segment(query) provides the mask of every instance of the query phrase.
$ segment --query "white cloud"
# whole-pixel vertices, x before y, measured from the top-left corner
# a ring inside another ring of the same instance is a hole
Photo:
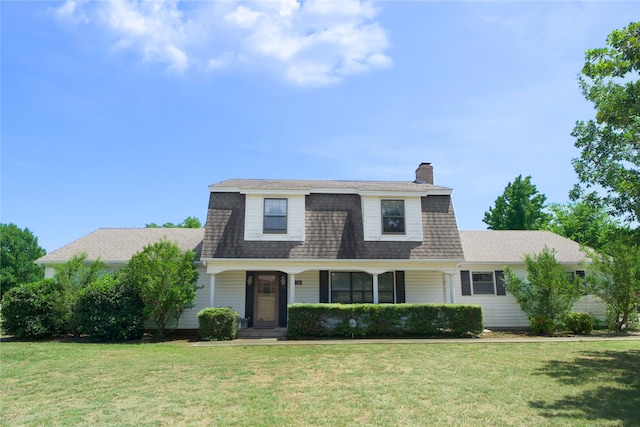
[[[286,79],[300,85],[325,85],[339,82],[346,76],[391,66],[393,60],[384,52],[390,47],[386,31],[374,20],[378,11],[370,2],[357,0],[308,0],[304,2],[293,0],[272,0],[252,2],[237,1],[221,2],[188,2],[176,0],[143,1],[139,0],[86,2],[80,3],[70,0],[56,10],[56,16],[63,21],[78,24],[80,16],[87,31],[103,31],[114,49],[134,54],[146,63],[161,65],[171,72],[182,73],[190,69],[209,71],[231,66],[274,70]]]

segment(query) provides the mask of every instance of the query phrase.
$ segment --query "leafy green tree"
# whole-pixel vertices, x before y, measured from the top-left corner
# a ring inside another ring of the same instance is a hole
[[[19,338],[44,338],[63,334],[67,332],[68,321],[71,316],[71,312],[65,301],[64,292],[60,284],[52,279],[43,279],[35,282],[22,284],[12,288],[5,293],[2,303],[2,312],[3,328],[5,332]]]
[[[622,330],[637,316],[640,305],[640,245],[624,239],[620,239],[611,242],[598,253],[588,252],[587,254],[591,260],[590,271],[586,279],[591,293],[599,297],[607,306],[609,328],[613,330]]]
[[[570,278],[565,268],[555,257],[555,251],[545,247],[541,253],[536,255],[526,255],[525,262],[528,275],[527,280],[520,279],[511,268],[505,266],[504,275],[505,288],[512,294],[523,311],[527,315],[532,331],[538,333],[551,333],[561,327],[564,316],[571,311],[574,304],[582,294],[581,278],[576,277]]]
[[[551,218],[546,227],[548,230],[572,240],[593,249],[599,249],[605,245],[618,235],[625,232],[626,229],[620,221],[610,216],[608,212],[601,206],[592,204],[584,200],[576,202],[572,202],[564,204],[552,204],[548,207],[551,213]]]
[[[0,295],[12,288],[18,285],[34,282],[44,278],[44,271],[34,263],[35,260],[45,255],[46,251],[38,245],[38,240],[28,228],[21,229],[13,223],[8,224],[0,224]]]
[[[198,218],[189,216],[185,220],[178,224],[176,224],[169,222],[162,224],[164,225],[159,225],[155,223],[146,224],[145,227],[148,228],[202,228],[203,226]]]
[[[514,183],[509,182],[503,193],[496,200],[494,206],[485,212],[483,221],[487,224],[489,229],[498,230],[535,230],[543,228],[549,219],[549,215],[544,212],[546,196],[538,192],[536,186],[531,183],[531,175],[524,178],[520,175],[514,179]]]
[[[162,240],[147,246],[140,252],[134,255],[129,261],[123,272],[127,280],[133,285],[139,289],[144,303],[144,311],[145,317],[153,321],[157,329],[157,334],[160,338],[178,327],[180,317],[185,310],[193,307],[196,295],[198,274],[193,263],[195,256],[193,250],[182,253],[176,244],[167,240]],[[175,321],[172,329],[167,332],[167,326],[171,320]]]
[[[67,262],[60,264],[54,266],[54,279],[60,286],[64,295],[65,303],[68,307],[70,314],[74,312],[77,301],[81,291],[97,280],[104,272],[106,264],[100,260],[89,261],[87,253],[80,253],[71,257]],[[79,325],[75,316],[70,316],[68,320],[68,331],[75,334],[79,332]]]
[[[591,49],[585,52],[585,62],[580,79],[580,84],[584,97],[594,104],[596,112],[595,120],[578,121],[572,133],[576,139],[575,146],[581,150],[581,155],[572,161],[580,182],[571,193],[574,201],[584,188],[604,191],[603,200],[617,213],[632,221],[640,221],[640,78],[640,22],[631,22],[627,27],[610,33],[606,41],[608,47]]]
[[[80,331],[84,335],[89,335],[93,341],[123,341],[141,338],[144,331],[143,303],[138,289],[125,282],[119,280],[119,275],[106,274],[102,276],[80,292],[73,314]]]

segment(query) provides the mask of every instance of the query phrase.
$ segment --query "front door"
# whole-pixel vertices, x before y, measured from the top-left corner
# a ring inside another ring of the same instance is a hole
[[[257,277],[255,289],[254,304],[254,318],[253,327],[274,328],[278,326],[278,276],[274,273],[257,273]]]

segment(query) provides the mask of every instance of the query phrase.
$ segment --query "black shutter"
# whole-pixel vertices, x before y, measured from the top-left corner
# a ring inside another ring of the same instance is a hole
[[[278,279],[279,277],[279,300],[278,305],[279,313],[278,311],[279,323],[278,321],[280,327],[287,327],[287,306],[288,298],[287,300],[288,292],[287,293],[288,285],[288,275],[285,273],[280,273]]]
[[[496,294],[499,295],[506,295],[506,290],[504,284],[504,271],[500,270],[496,270],[498,271],[495,271],[496,285]]]
[[[245,297],[245,318],[249,318],[248,327],[253,327],[254,298],[255,280],[255,276],[254,272],[246,272],[246,278],[245,282],[246,286]]]
[[[460,271],[461,277],[462,295],[471,295],[471,286],[470,275],[470,271],[466,270]]]
[[[586,277],[585,272],[584,270],[579,270],[577,271],[576,272],[576,276],[581,277],[579,278],[584,279]]]
[[[405,286],[405,271],[395,271],[396,287],[396,303],[406,303]]]
[[[319,279],[320,283],[319,290],[319,303],[329,303],[329,272],[325,270],[319,271]]]

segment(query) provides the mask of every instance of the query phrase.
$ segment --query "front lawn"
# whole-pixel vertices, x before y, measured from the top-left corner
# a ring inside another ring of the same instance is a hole
[[[1,344],[0,424],[8,426],[25,425],[131,425],[293,426],[314,425],[344,426],[349,425],[494,425],[565,425],[632,426],[640,419],[640,341],[526,343],[402,344],[195,347],[184,344],[157,343],[108,345],[52,342],[5,342]]]

